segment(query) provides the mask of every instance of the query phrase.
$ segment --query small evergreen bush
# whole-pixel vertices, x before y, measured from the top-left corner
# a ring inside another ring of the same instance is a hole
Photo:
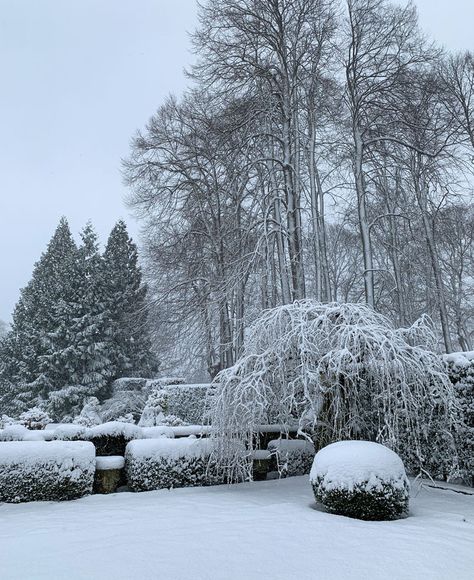
[[[409,498],[409,484],[402,461],[397,454],[380,444],[363,441],[342,441],[323,448],[315,457],[310,477],[316,501],[320,503],[331,513],[366,520],[395,520],[408,514]]]

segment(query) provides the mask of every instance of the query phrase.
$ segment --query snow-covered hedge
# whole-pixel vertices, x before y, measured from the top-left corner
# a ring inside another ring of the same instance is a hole
[[[316,454],[310,475],[310,479],[316,500],[322,504],[329,512],[365,520],[392,520],[406,515],[408,511],[409,495],[409,484],[402,461],[396,453],[380,444],[364,441],[341,441],[327,446]]]
[[[127,443],[133,439],[138,439],[142,437],[142,432],[140,428],[133,424],[116,421],[113,421],[91,427],[87,431],[87,438],[95,444],[97,456],[103,456],[124,455]]]
[[[210,384],[183,384],[175,385],[170,385],[162,386],[163,390],[167,393],[167,413],[178,417],[189,424],[202,424],[205,411],[206,397]]]
[[[129,378],[125,377],[114,380],[112,384],[112,391],[114,394],[119,392],[128,391],[141,391],[145,388],[147,383],[147,379],[143,378],[137,378],[133,377]]]
[[[304,475],[310,473],[315,454],[315,450],[314,446],[310,441],[304,440],[278,439],[269,442],[268,449],[275,457],[278,470],[282,477]]]
[[[28,435],[29,432],[27,428],[22,425],[14,424],[16,425],[10,425],[6,427],[2,430],[0,430],[0,442],[17,441],[23,441],[24,437]]]
[[[165,488],[212,485],[224,483],[224,477],[210,461],[212,450],[212,445],[209,439],[184,438],[178,439],[171,439],[163,438],[161,439],[131,441],[127,446],[125,458],[126,466],[127,483],[132,491],[146,491]]]
[[[462,425],[455,435],[456,439],[456,444],[459,460],[459,477],[468,484],[474,486],[474,351],[465,352],[452,353],[443,357],[447,366],[449,377],[455,389],[461,414]]]
[[[87,430],[85,426],[74,424],[61,424],[54,428],[53,435],[53,439],[56,440],[70,441],[85,440],[86,438],[86,432]]]
[[[166,386],[171,385],[182,385],[186,384],[186,379],[182,377],[160,377],[162,378],[151,379],[146,382],[147,387],[151,390],[156,389],[160,389]]]
[[[88,442],[64,442],[60,441],[44,442],[13,441],[0,444],[0,501],[11,502],[18,502],[48,500],[71,500],[92,492],[95,468],[95,451],[93,445]]]

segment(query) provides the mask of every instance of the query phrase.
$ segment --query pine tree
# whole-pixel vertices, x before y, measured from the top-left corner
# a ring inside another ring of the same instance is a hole
[[[65,383],[71,368],[70,337],[69,333],[71,313],[71,306],[77,299],[76,293],[77,271],[77,248],[72,236],[66,219],[62,218],[46,250],[34,267],[32,278],[28,284],[21,292],[20,299],[14,311],[11,330],[2,342],[2,357],[1,381],[11,386],[8,390],[9,399],[15,398],[17,405],[25,408],[46,398],[50,389]]]
[[[150,334],[147,312],[146,287],[142,282],[142,276],[138,261],[138,254],[136,246],[128,234],[124,221],[119,221],[114,227],[109,237],[104,254],[104,277],[107,309],[110,321],[111,339],[113,353],[112,364],[114,378],[125,376],[150,376],[157,367],[152,353]]]
[[[89,389],[89,395],[104,399],[111,374],[110,335],[110,322],[106,308],[105,292],[104,288],[105,284],[103,261],[99,253],[97,236],[92,226],[89,222],[81,232],[82,244],[78,251],[78,293],[79,299],[76,305],[75,314],[71,327],[72,342],[71,349],[74,362],[74,371],[70,377],[70,384],[81,385]]]

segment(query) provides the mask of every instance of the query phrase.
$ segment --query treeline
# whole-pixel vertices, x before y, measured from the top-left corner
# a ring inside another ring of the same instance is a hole
[[[137,248],[129,236],[124,221],[119,221],[111,231],[103,255],[99,251],[97,237],[91,224],[87,224],[81,233],[81,244],[76,245],[66,219],[62,218],[47,248],[35,266],[32,278],[24,289],[14,311],[11,329],[0,342],[0,408],[2,413],[14,415],[34,406],[40,406],[48,410],[52,416],[60,418],[80,410],[85,399],[91,395],[103,400],[113,379],[123,376],[149,376],[155,366],[148,327],[146,293],[137,259]]]
[[[130,203],[146,224],[146,249],[157,320],[167,323],[170,365],[174,355],[180,363],[197,355],[211,374],[234,363],[242,351],[246,328],[260,310],[306,297],[327,301],[364,301],[405,327],[427,312],[436,322],[444,350],[473,348],[474,210],[471,185],[474,148],[474,60],[472,54],[452,54],[442,50],[421,33],[413,4],[401,6],[382,0],[206,0],[199,9],[199,26],[193,37],[196,62],[189,74],[193,85],[181,99],[169,98],[135,139],[124,170],[131,189]]]

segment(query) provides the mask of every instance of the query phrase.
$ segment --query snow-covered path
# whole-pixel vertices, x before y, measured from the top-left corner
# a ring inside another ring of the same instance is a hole
[[[156,580],[474,580],[474,496],[424,488],[412,500],[411,518],[394,522],[363,522],[319,512],[315,509],[310,486],[305,476],[283,480],[207,488],[192,488],[135,494],[121,493],[108,496],[91,496],[73,502],[0,505],[0,580],[78,580]]]

